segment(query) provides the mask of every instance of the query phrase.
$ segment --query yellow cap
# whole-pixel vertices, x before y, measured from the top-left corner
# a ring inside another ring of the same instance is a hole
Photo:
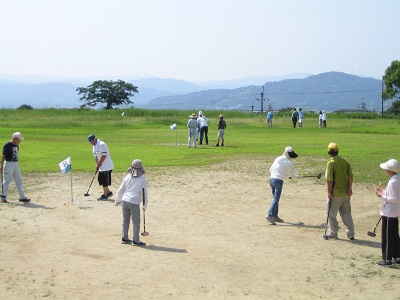
[[[331,142],[328,146],[328,152],[332,151],[337,152],[339,151],[339,147],[338,144],[337,144],[333,142]]]

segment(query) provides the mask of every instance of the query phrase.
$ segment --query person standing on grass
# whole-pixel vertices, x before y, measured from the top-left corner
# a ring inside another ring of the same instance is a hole
[[[400,165],[398,161],[394,159],[391,159],[386,162],[379,165],[385,171],[389,178],[387,186],[385,190],[379,187],[377,187],[375,191],[377,196],[381,198],[382,202],[380,210],[380,214],[382,218],[382,232],[381,236],[382,246],[382,260],[376,263],[376,265],[389,267],[394,263],[400,266],[400,245],[398,223],[398,219],[400,212],[400,178],[399,174],[400,170]]]
[[[194,113],[188,117],[190,118],[187,123],[188,131],[188,148],[192,148],[191,147],[193,143],[193,148],[196,148],[197,146],[196,140],[195,137],[198,126],[197,116]]]
[[[273,111],[271,110],[269,111],[268,112],[266,117],[267,121],[267,127],[272,127]]]
[[[319,114],[319,128],[322,128],[322,111],[320,111]]]
[[[345,159],[339,156],[338,157],[339,149],[338,144],[331,142],[328,146],[328,153],[331,157],[327,164],[325,176],[326,177],[328,198],[327,201],[327,211],[329,211],[328,220],[328,229],[326,235],[327,239],[332,238],[337,239],[339,228],[337,218],[338,211],[345,226],[348,239],[354,240],[354,225],[351,210],[350,198],[352,194],[353,173],[350,163]]]
[[[123,216],[122,233],[122,244],[130,244],[140,246],[146,246],[146,243],[140,241],[140,204],[143,203],[143,211],[147,210],[148,201],[147,184],[147,180],[144,175],[145,171],[141,160],[135,159],[128,170],[128,173],[123,180],[117,192],[115,203],[116,206],[122,202],[122,212]],[[133,231],[133,240],[129,240],[129,227],[131,218],[132,219]]]
[[[327,126],[326,121],[327,123],[327,116],[325,110],[322,110],[322,114],[321,118],[322,120],[322,124],[323,128],[326,128]]]
[[[197,120],[199,124],[200,130],[200,139],[199,144],[201,145],[203,141],[203,137],[205,141],[208,146],[208,119],[203,115],[202,111],[199,111],[199,115]]]
[[[299,156],[294,152],[293,147],[287,146],[283,154],[275,159],[272,165],[269,170],[270,176],[270,180],[269,180],[272,192],[273,198],[268,214],[266,218],[271,225],[276,225],[276,222],[283,222],[284,220],[279,217],[278,214],[279,202],[283,186],[285,176],[289,175],[289,179],[294,178],[299,178],[292,162],[290,160]]]
[[[1,162],[0,171],[3,176],[1,201],[3,203],[7,203],[7,196],[10,182],[13,178],[17,188],[19,195],[19,201],[24,203],[32,201],[28,198],[27,198],[24,191],[22,180],[22,176],[19,165],[19,146],[20,142],[24,139],[20,132],[15,132],[12,136],[12,140],[4,145],[3,149]]]
[[[296,128],[296,126],[298,119],[299,114],[295,108],[292,114],[292,118],[291,116],[293,124],[293,128]]]
[[[218,129],[217,144],[214,146],[219,147],[220,139],[221,141],[221,147],[225,146],[224,145],[224,131],[226,127],[226,123],[224,119],[223,120],[224,116],[221,114],[219,117]]]
[[[299,108],[299,118],[298,125],[299,123],[299,128],[302,128],[304,114],[301,108]]]
[[[95,158],[96,166],[96,170],[99,171],[98,175],[98,179],[99,185],[103,186],[103,194],[96,200],[106,200],[114,195],[110,189],[111,183],[111,174],[114,167],[113,161],[112,161],[110,153],[106,143],[95,137],[92,133],[88,138],[89,143],[93,145],[93,149],[92,152]]]

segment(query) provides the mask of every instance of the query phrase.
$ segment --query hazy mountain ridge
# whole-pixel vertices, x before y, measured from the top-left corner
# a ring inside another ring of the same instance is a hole
[[[367,109],[374,109],[379,110],[381,103],[381,81],[376,79],[360,77],[339,72],[327,72],[301,79],[288,79],[276,82],[266,82],[264,85],[264,101],[263,105],[264,111],[271,105],[273,109],[278,109],[288,107],[301,107],[307,110],[325,110],[332,111],[342,109],[356,109],[361,107],[364,102]],[[231,90],[221,89],[203,91],[179,96],[162,97],[154,99],[149,103],[147,107],[191,109],[226,109],[251,110],[252,105],[255,110],[260,110],[261,104],[259,99],[261,98],[262,86],[249,86]]]
[[[197,84],[175,79],[147,78],[131,80],[122,79],[138,87],[139,92],[131,100],[135,103],[129,106],[157,109],[212,109],[227,110],[232,109],[249,111],[253,109],[260,110],[261,103],[258,101],[264,84],[264,98],[263,107],[265,111],[270,104],[274,110],[286,107],[300,107],[313,110],[335,110],[345,108],[359,108],[363,100],[368,109],[380,109],[381,81],[377,79],[363,77],[337,72],[328,72],[300,78],[306,74],[296,74],[297,79],[285,79],[278,81],[270,81],[259,84],[261,80],[268,79],[272,80],[283,77],[254,77],[203,84]],[[49,78],[45,77],[39,77],[28,83],[29,77],[25,76],[19,78],[14,76],[7,79],[7,75],[0,75],[0,107],[9,108],[16,108],[23,104],[28,104],[35,108],[67,108],[78,107],[83,104],[76,90],[77,87],[90,85],[95,80],[81,79],[68,79],[64,82],[48,82]],[[254,85],[244,85],[253,81]]]

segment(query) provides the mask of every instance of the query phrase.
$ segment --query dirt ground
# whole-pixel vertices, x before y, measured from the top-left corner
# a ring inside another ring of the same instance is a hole
[[[373,229],[379,218],[379,199],[364,185],[355,184],[352,205],[356,231],[356,241],[347,241],[343,224],[337,241],[322,239],[326,218],[325,201],[326,197],[324,180],[312,178],[285,181],[279,212],[285,222],[272,227],[265,219],[271,200],[266,161],[255,160],[195,168],[148,168],[146,174],[149,185],[149,206],[146,212],[146,229],[151,235],[141,238],[148,246],[142,247],[121,244],[121,207],[114,206],[113,201],[96,201],[101,191],[95,180],[88,197],[84,197],[93,175],[89,173],[72,173],[75,205],[63,204],[70,199],[70,176],[59,173],[47,174],[24,174],[25,189],[32,202],[27,204],[20,203],[13,183],[8,196],[9,204],[0,204],[0,295],[0,299],[32,299],[39,298],[62,299],[255,299],[277,298],[282,299],[378,299],[400,299],[398,287],[400,270],[377,267],[374,263],[380,259],[380,226],[375,238],[367,236],[367,232]],[[114,173],[112,189],[115,194],[125,173]]]

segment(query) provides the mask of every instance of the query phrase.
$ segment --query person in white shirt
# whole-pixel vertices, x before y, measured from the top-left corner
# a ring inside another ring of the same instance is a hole
[[[327,128],[326,127],[327,116],[325,110],[322,110],[322,117],[321,115],[322,124],[323,128]]]
[[[109,150],[106,144],[102,141],[95,137],[92,133],[88,138],[89,143],[93,145],[93,149],[92,152],[95,158],[96,164],[96,170],[99,171],[98,175],[98,179],[99,185],[103,186],[103,194],[97,200],[105,200],[113,196],[113,194],[110,189],[111,183],[111,173],[114,167]]]
[[[200,129],[200,139],[199,144],[201,145],[203,141],[203,137],[205,141],[208,146],[208,119],[203,115],[202,111],[199,111],[199,115],[197,119]]]
[[[383,260],[376,263],[376,265],[389,267],[393,264],[400,265],[400,245],[399,238],[398,219],[400,212],[400,178],[399,174],[400,170],[400,165],[398,161],[394,159],[390,159],[390,160],[379,165],[384,170],[390,179],[389,180],[386,189],[382,189],[381,187],[377,187],[375,191],[376,195],[381,198],[382,202],[380,213],[382,220],[382,232],[381,236],[382,246],[382,256]]]
[[[195,148],[197,147],[197,143],[195,137],[196,133],[198,129],[198,124],[197,117],[194,112],[193,114],[188,117],[190,118],[187,123],[188,131],[188,147],[190,148],[193,143],[193,148]]]
[[[278,214],[278,210],[279,202],[283,186],[285,176],[289,176],[289,179],[294,178],[298,178],[302,177],[298,175],[291,161],[290,160],[299,156],[294,152],[293,147],[287,146],[283,154],[275,159],[272,165],[269,170],[270,176],[270,180],[269,180],[272,191],[273,199],[268,214],[266,218],[270,223],[272,225],[276,225],[276,222],[283,222],[283,219],[279,218]]]
[[[142,203],[144,212],[146,209],[148,204],[147,181],[146,177],[144,176],[145,172],[141,159],[134,159],[131,166],[128,170],[128,173],[123,180],[117,192],[115,203],[116,206],[122,202],[122,212],[123,216],[122,231],[122,243],[126,244],[131,243],[133,245],[146,246],[146,243],[140,241],[140,237],[139,233],[140,229],[140,204]],[[132,218],[133,230],[133,240],[130,240],[128,235],[130,222],[131,217]]]

